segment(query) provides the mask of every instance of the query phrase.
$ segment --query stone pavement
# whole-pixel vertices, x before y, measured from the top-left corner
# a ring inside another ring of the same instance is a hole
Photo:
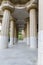
[[[7,49],[0,50],[0,65],[36,65],[37,61],[37,55],[38,57],[37,53],[37,49],[33,49],[29,48],[26,44],[22,42],[18,42],[17,44],[11,47],[11,46]]]

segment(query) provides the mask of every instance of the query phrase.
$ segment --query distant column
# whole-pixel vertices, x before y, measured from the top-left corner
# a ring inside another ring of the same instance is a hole
[[[13,45],[14,43],[14,20],[12,18],[10,21],[10,45]]]
[[[16,23],[14,21],[14,45],[16,43],[17,39],[17,32],[16,27]]]
[[[30,25],[28,20],[27,23],[27,45],[30,46]]]

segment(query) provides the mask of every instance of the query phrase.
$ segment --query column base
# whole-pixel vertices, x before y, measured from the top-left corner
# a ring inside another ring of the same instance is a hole
[[[14,43],[14,39],[12,38],[10,38],[10,45],[13,45]]]
[[[41,32],[38,32],[38,65],[43,65],[43,31],[39,31]]]
[[[30,38],[28,37],[29,38],[24,38],[23,42],[24,41],[29,47],[30,43]]]
[[[14,44],[18,43],[17,42],[17,38],[14,38]]]
[[[28,38],[24,38],[23,41],[24,42],[26,43],[27,39]]]
[[[37,38],[35,37],[30,37],[30,48],[37,48],[38,44]]]
[[[31,38],[27,37],[27,45],[30,46],[30,39]]]
[[[8,37],[6,36],[0,36],[0,49],[6,49],[8,46]]]

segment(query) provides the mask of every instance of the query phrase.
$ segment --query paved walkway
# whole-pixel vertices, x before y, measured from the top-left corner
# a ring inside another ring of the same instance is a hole
[[[7,49],[1,50],[0,51],[0,65],[36,65],[37,59],[37,49],[31,49],[24,43],[22,42],[20,42],[14,46]]]

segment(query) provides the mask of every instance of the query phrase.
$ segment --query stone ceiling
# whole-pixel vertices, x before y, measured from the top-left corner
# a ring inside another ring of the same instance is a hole
[[[12,14],[13,17],[17,19],[16,23],[18,27],[23,29],[25,24],[26,24],[26,23],[25,19],[29,17],[29,13],[28,12],[24,7],[20,6],[17,5],[16,7],[15,5],[15,8],[14,12]],[[29,2],[33,0],[10,0],[10,3],[11,1],[14,5],[19,4],[19,5],[23,5],[24,3],[24,5]],[[2,1],[3,0],[0,0],[0,4]]]
[[[31,0],[10,0],[12,3],[17,4],[25,4],[29,1]]]
[[[19,4],[23,5],[32,0],[8,0],[11,2],[15,5]],[[3,0],[0,0],[0,4],[1,4]],[[5,0],[5,1],[6,1],[7,0]]]

